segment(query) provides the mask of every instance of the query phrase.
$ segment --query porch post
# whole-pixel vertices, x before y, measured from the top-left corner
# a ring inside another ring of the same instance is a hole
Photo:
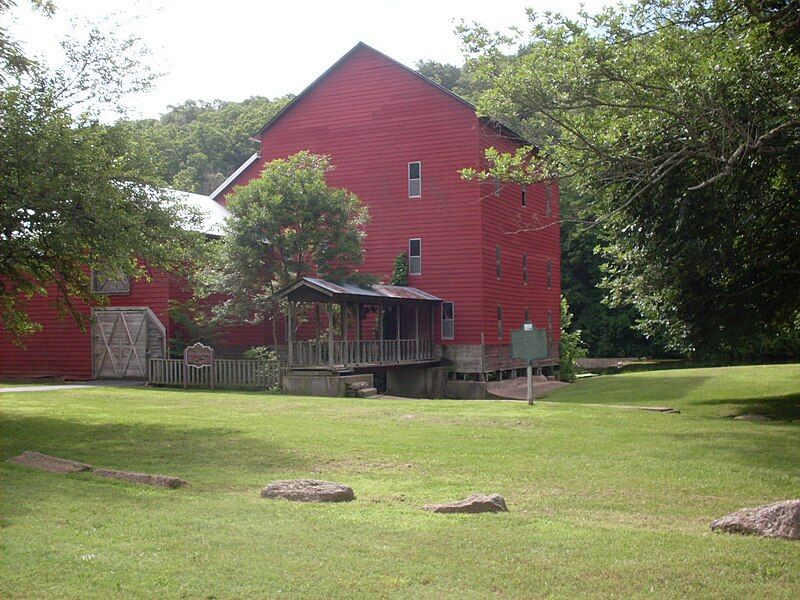
[[[344,366],[349,364],[347,320],[347,304],[348,303],[344,302],[340,304],[341,310],[341,322],[343,345],[343,356],[342,358]]]
[[[327,306],[328,320],[328,352],[329,356],[328,358],[329,366],[334,366],[334,339],[333,339],[335,331],[334,325],[333,304],[329,303]]]
[[[356,331],[355,335],[356,341],[356,350],[355,357],[356,363],[360,364],[362,362],[361,351],[361,314],[360,316],[361,309],[361,305],[359,301],[357,301],[355,307],[356,305]]]
[[[291,302],[287,302],[287,335],[288,355],[287,364],[290,368],[293,363],[292,322],[292,306]]]
[[[419,308],[415,304],[415,359],[418,360],[420,359],[420,351],[419,328]]]
[[[384,341],[383,337],[384,309],[384,305],[379,303],[378,308],[378,329],[379,351],[379,358],[381,365],[384,361]]]
[[[317,364],[322,364],[321,338],[321,322],[320,307],[319,302],[315,302],[316,312],[316,340],[317,360]]]
[[[434,357],[435,340],[436,334],[436,322],[435,318],[436,312],[436,305],[431,303],[430,310],[430,337],[429,346],[430,358],[433,359]]]
[[[401,306],[398,302],[395,306],[396,310],[396,362],[400,362],[401,356],[401,346],[400,337],[401,327],[400,323],[401,313]]]

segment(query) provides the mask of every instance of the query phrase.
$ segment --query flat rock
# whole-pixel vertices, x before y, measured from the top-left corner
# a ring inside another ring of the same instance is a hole
[[[711,531],[717,531],[796,540],[800,539],[800,499],[793,499],[753,508],[745,508],[711,522]]]
[[[438,513],[471,513],[494,512],[508,511],[504,498],[498,494],[471,494],[467,499],[444,504],[433,504],[424,506],[422,509]]]
[[[186,481],[180,478],[172,476],[158,475],[122,471],[106,469],[93,469],[92,473],[97,476],[122,480],[127,482],[169,488],[177,488],[188,484]]]
[[[90,470],[91,466],[85,463],[60,458],[33,451],[25,451],[19,456],[8,459],[8,462],[25,466],[39,469],[55,473],[72,473]]]
[[[341,502],[354,500],[355,496],[352,488],[338,483],[318,480],[304,479],[297,480],[282,480],[271,483],[261,491],[261,498],[280,498],[300,502]]]
[[[734,417],[734,420],[741,421],[764,422],[772,420],[769,416],[761,414],[745,414]]]

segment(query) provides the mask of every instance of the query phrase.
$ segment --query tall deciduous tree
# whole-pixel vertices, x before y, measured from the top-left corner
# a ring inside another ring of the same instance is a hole
[[[362,243],[368,218],[368,210],[353,193],[330,187],[324,177],[334,168],[328,156],[315,155],[304,151],[287,158],[272,161],[266,164],[260,177],[236,189],[228,199],[227,234],[224,238],[215,288],[231,298],[216,308],[219,316],[259,322],[272,316],[273,340],[277,340],[275,328],[279,306],[274,297],[275,292],[302,276],[316,276],[335,281],[364,281],[364,276],[356,271],[363,258]]]
[[[199,255],[199,237],[183,229],[193,226],[198,216],[183,209],[172,196],[166,197],[157,189],[149,152],[131,134],[129,127],[111,128],[97,119],[98,112],[120,107],[124,94],[148,88],[152,75],[138,62],[136,41],[109,37],[94,28],[83,43],[65,43],[66,66],[53,70],[29,64],[25,77],[6,69],[5,74],[12,84],[0,86],[0,323],[5,333],[18,341],[41,328],[26,312],[26,298],[56,290],[52,300],[84,326],[84,313],[77,308],[77,301],[101,301],[92,294],[89,273],[90,268],[114,275],[147,276],[151,268],[182,268]]]
[[[492,86],[478,102],[483,113],[518,118],[541,150],[526,173],[567,176],[580,194],[596,199],[592,207],[604,232],[608,294],[614,304],[631,303],[641,315],[640,328],[650,336],[663,336],[676,350],[708,352],[748,349],[793,328],[800,306],[800,174],[800,63],[798,1],[749,2],[744,0],[644,0],[573,20],[559,15],[531,16],[530,34],[516,39],[493,35],[479,27],[462,30],[465,45],[474,55],[470,67]],[[500,171],[525,163],[508,156],[495,157]],[[519,43],[518,54],[510,54],[508,44]]]

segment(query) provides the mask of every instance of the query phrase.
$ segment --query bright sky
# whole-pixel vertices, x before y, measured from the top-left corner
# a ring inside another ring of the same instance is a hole
[[[130,100],[133,116],[156,117],[169,106],[190,99],[240,100],[255,95],[274,97],[299,92],[360,40],[411,67],[422,58],[459,64],[463,62],[454,28],[461,19],[478,22],[494,30],[526,25],[526,6],[538,11],[559,10],[573,15],[581,3],[576,0],[406,0],[402,2],[386,0],[293,0],[63,0],[56,0],[57,14],[49,20],[30,10],[28,0],[18,0],[20,6],[11,12],[10,33],[23,43],[28,53],[54,65],[60,61],[58,39],[86,20],[95,21],[113,12],[123,24],[121,34],[138,34],[153,51],[152,69],[165,74],[147,95]],[[600,8],[607,0],[583,0],[588,9]]]

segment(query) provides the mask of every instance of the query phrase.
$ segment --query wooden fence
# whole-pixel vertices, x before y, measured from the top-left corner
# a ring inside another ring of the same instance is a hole
[[[234,389],[270,389],[280,387],[280,362],[249,359],[214,359],[213,366],[201,368],[186,367],[182,359],[152,359],[148,360],[148,384],[183,387],[185,382],[187,387],[210,387],[211,379],[211,368],[215,369],[215,388]]]

